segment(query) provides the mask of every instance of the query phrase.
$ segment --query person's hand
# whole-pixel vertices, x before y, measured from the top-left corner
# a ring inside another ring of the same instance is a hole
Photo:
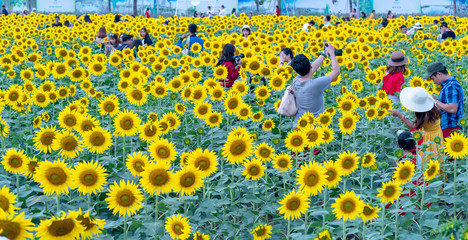
[[[402,115],[397,109],[393,109],[388,111],[391,112],[392,116],[396,117],[400,117]]]
[[[184,39],[188,37],[188,33],[184,33],[181,38]]]
[[[436,101],[439,99],[434,95],[432,95],[433,99]]]
[[[240,67],[242,64],[242,58],[239,58],[239,60],[236,65],[236,67]]]
[[[326,48],[327,53],[330,55],[334,55],[335,53],[335,48],[332,44],[328,43],[328,46]]]

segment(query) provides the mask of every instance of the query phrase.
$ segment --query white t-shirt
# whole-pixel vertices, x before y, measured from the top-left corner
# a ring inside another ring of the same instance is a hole
[[[225,9],[221,9],[219,13],[220,16],[226,16],[226,12]]]

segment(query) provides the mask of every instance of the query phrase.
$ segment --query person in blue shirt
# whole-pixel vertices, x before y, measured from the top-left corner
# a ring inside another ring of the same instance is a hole
[[[131,46],[133,42],[133,38],[132,35],[124,34],[122,38],[122,41],[123,43],[117,47],[117,50],[121,51],[126,48],[130,48],[130,46]]]
[[[190,51],[191,46],[195,43],[199,43],[203,50],[204,40],[197,36],[196,37],[197,25],[192,23],[192,24],[189,25],[188,28],[189,33],[184,33],[181,38],[180,38],[176,44],[178,46],[182,48],[188,43],[187,47]]]
[[[443,134],[444,139],[450,137],[451,133],[458,130],[461,130],[461,126],[459,122],[463,115],[463,102],[464,100],[463,89],[460,83],[452,76],[450,76],[446,68],[443,64],[439,62],[431,63],[427,68],[427,73],[425,77],[427,79],[431,79],[434,83],[442,86],[438,100],[435,96],[434,98],[436,105],[441,111],[441,127]]]

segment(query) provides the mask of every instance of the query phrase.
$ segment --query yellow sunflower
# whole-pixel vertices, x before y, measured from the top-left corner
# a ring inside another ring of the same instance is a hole
[[[272,233],[272,226],[271,226],[267,224],[261,224],[256,227],[250,232],[255,240],[263,240],[268,239],[272,236],[269,235]]]
[[[54,194],[59,195],[63,193],[68,194],[69,188],[72,184],[71,171],[63,160],[58,159],[54,162],[45,161],[39,162],[39,164],[34,175],[34,180],[39,183],[41,188],[42,187],[45,194],[50,195]]]
[[[344,134],[351,134],[356,128],[356,123],[358,120],[358,119],[354,114],[346,112],[347,113],[343,113],[343,116],[339,119],[339,123],[340,131],[341,132]]]
[[[58,133],[53,141],[52,145],[52,149],[55,150],[60,150],[60,153],[62,157],[69,158],[76,158],[80,153],[83,149],[82,148],[82,143],[72,131],[66,130],[61,131],[63,132]]]
[[[414,174],[415,166],[411,161],[406,161],[402,162],[399,162],[397,167],[394,173],[393,178],[396,181],[400,182],[400,184],[403,184],[409,181],[410,181]]]
[[[463,135],[463,134],[455,132],[453,132],[449,138],[445,138],[445,143],[444,141],[445,147],[445,153],[448,154],[451,158],[455,158],[459,159],[465,157],[468,153],[468,138]]]
[[[304,213],[308,210],[309,206],[309,200],[306,195],[302,192],[301,191],[297,191],[293,189],[293,190],[288,193],[284,197],[279,203],[281,206],[276,210],[279,210],[279,214],[284,214],[284,219],[293,220],[302,216],[300,215]]]
[[[337,186],[342,179],[341,177],[343,174],[341,169],[337,166],[337,162],[333,161],[328,161],[324,163],[325,172],[328,188],[333,188]]]
[[[80,120],[80,115],[76,112],[78,111],[71,110],[67,108],[60,112],[58,117],[60,126],[65,129],[74,129],[77,127]]]
[[[311,125],[301,130],[305,135],[307,138],[307,143],[306,143],[309,148],[313,148],[320,145],[324,142],[323,136],[323,132],[321,127],[315,127]]]
[[[118,114],[114,119],[114,124],[115,130],[114,134],[117,136],[131,136],[135,135],[138,131],[138,127],[140,124],[141,120],[133,111],[125,109],[124,111],[118,113]]]
[[[17,215],[9,214],[0,214],[0,236],[9,239],[14,240],[29,239],[33,239],[33,234],[31,233],[34,229],[34,225],[30,219],[25,219],[24,212],[22,212]]]
[[[187,160],[187,166],[191,166],[197,169],[202,173],[204,174],[204,177],[209,176],[216,172],[217,170],[218,163],[218,159],[215,152],[207,149],[202,150],[201,148],[198,148],[190,154]]]
[[[69,211],[72,212],[77,213],[77,215],[76,220],[85,228],[83,232],[81,234],[81,238],[86,240],[87,239],[92,239],[95,235],[97,238],[104,228],[105,222],[104,220],[100,219],[93,218],[89,216],[89,212],[83,213],[82,212],[81,207],[78,212],[73,211]]]
[[[208,234],[200,233],[198,230],[195,234],[194,232],[193,239],[196,240],[209,240],[210,236]]]
[[[398,199],[401,193],[402,189],[399,182],[389,181],[390,182],[383,183],[383,185],[381,189],[377,191],[380,193],[376,196],[379,197],[380,197],[381,202],[385,203],[392,202],[397,199]]]
[[[101,154],[112,146],[112,137],[111,133],[107,130],[100,127],[96,127],[92,129],[94,130],[88,131],[83,133],[83,138],[84,146],[87,147],[90,152],[95,153]]]
[[[2,157],[3,157],[2,164],[5,170],[11,173],[17,174],[21,174],[27,171],[28,169],[29,158],[25,155],[24,150],[10,149],[8,149]]]
[[[120,183],[114,182],[114,184],[109,187],[107,196],[108,196],[105,200],[108,204],[108,209],[112,210],[114,215],[118,214],[119,217],[124,216],[130,216],[135,215],[137,211],[141,209],[143,205],[141,201],[143,200],[143,195],[137,185],[132,181],[128,181],[121,180]]]
[[[307,164],[303,164],[299,170],[297,170],[296,177],[296,185],[299,185],[299,190],[303,192],[304,194],[308,196],[312,195],[316,195],[323,190],[327,183],[326,176],[326,169],[314,161]]]
[[[222,156],[226,158],[232,164],[239,164],[244,162],[248,158],[252,155],[252,139],[247,135],[233,135],[228,137],[227,141],[226,141],[222,150]]]
[[[426,181],[429,181],[433,179],[438,173],[439,175],[440,169],[440,163],[436,160],[437,161],[431,160],[430,161],[427,165],[426,169],[424,173],[424,178],[425,176]]]
[[[275,127],[275,122],[274,124],[273,120],[269,119],[265,119],[264,123],[263,121],[262,129],[265,131],[272,131]]]
[[[175,173],[176,175],[174,183],[174,188],[181,196],[194,194],[194,192],[202,187],[204,183],[203,176],[203,174],[192,166],[189,166]]]
[[[174,161],[177,155],[177,152],[175,147],[173,143],[168,141],[169,140],[161,138],[159,139],[154,141],[150,144],[148,148],[149,148],[150,156],[156,161],[164,161],[168,163]]]
[[[370,167],[375,164],[376,160],[376,157],[374,153],[367,152],[362,158],[361,161],[362,166],[368,168],[366,167]]]
[[[307,143],[307,137],[302,131],[298,131],[294,130],[289,132],[285,141],[286,145],[287,146],[285,147],[294,152],[300,152],[306,147]]]
[[[276,154],[273,159],[272,161],[273,165],[273,167],[280,170],[280,172],[285,172],[291,169],[292,165],[292,159],[290,155],[285,153],[280,153],[282,154]]]
[[[112,117],[118,113],[119,111],[119,103],[118,99],[115,95],[111,95],[111,96],[106,97],[102,100],[101,100],[99,104],[100,114],[103,115],[109,115]]]
[[[96,161],[92,161],[88,162],[79,162],[71,172],[71,176],[73,188],[78,188],[78,192],[84,195],[96,194],[102,191],[107,180],[107,173],[105,173],[106,169],[101,164]]]
[[[333,212],[338,219],[342,219],[345,221],[349,219],[353,220],[360,215],[359,214],[363,211],[364,206],[364,202],[358,198],[360,196],[356,196],[354,191],[346,191],[346,193],[344,194],[340,194],[339,198],[335,198],[335,203],[332,204]]]
[[[52,144],[58,133],[55,126],[48,126],[45,128],[40,127],[40,131],[36,132],[35,136],[33,139],[35,146],[39,151],[44,153],[48,153],[52,152]]]
[[[269,161],[274,155],[274,153],[275,149],[266,143],[264,142],[260,144],[259,144],[256,146],[255,155],[257,159],[264,161]]]
[[[184,240],[188,238],[189,238],[191,229],[191,226],[190,226],[187,218],[183,217],[179,214],[175,215],[172,215],[172,217],[167,218],[165,224],[165,228],[166,230],[173,239],[179,239]]]
[[[204,120],[206,124],[207,125],[212,128],[220,126],[223,120],[223,116],[221,113],[213,111],[214,112],[210,112],[212,113],[207,114],[205,120]]]
[[[244,161],[244,166],[246,168],[242,171],[243,175],[245,175],[247,179],[257,180],[261,179],[264,175],[264,171],[266,168],[267,167],[263,165],[261,160],[257,159],[253,159],[245,162]]]
[[[15,199],[16,197],[14,193],[10,192],[10,189],[6,186],[4,185],[0,190],[0,215],[6,214],[9,215],[15,215],[17,210],[20,208],[14,206],[14,205],[17,201]],[[0,235],[1,237],[1,232]]]
[[[159,195],[171,192],[174,184],[175,179],[175,175],[173,171],[169,171],[170,164],[165,162],[160,162],[156,163],[149,163],[141,174],[140,184],[147,193]]]
[[[139,127],[139,132],[140,132],[139,136],[141,140],[148,142],[150,142],[158,139],[162,133],[160,130],[159,125],[154,123],[154,122],[149,121],[140,126]]]
[[[81,234],[85,232],[85,227],[81,223],[77,221],[78,213],[73,211],[71,211],[66,214],[62,211],[62,217],[53,217],[50,219],[41,220],[41,221],[37,229],[36,237],[39,237],[41,239],[78,239]]]
[[[225,99],[224,103],[225,107],[226,113],[231,115],[237,113],[243,102],[240,96],[236,95],[228,95]]]
[[[354,152],[344,151],[338,155],[337,163],[337,167],[342,170],[342,171],[344,175],[348,175],[356,170],[358,166],[359,160],[355,151]]]
[[[145,168],[149,163],[149,157],[145,154],[139,151],[140,152],[135,152],[131,154],[128,154],[126,161],[126,166],[133,176],[138,177],[139,177],[141,173],[145,170]]]
[[[360,216],[364,222],[373,221],[377,218],[378,218],[378,213],[379,213],[381,209],[380,208],[375,206],[375,207],[369,204],[365,204]]]

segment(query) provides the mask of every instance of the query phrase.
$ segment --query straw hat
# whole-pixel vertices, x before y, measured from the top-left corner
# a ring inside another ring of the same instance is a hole
[[[392,53],[390,58],[388,61],[388,65],[393,66],[402,66],[408,63],[408,58],[404,56],[404,54],[400,51],[396,51]]]
[[[434,99],[433,98],[424,88],[420,87],[406,87],[401,91],[400,96],[400,100],[402,105],[406,108],[414,112],[426,112],[430,110],[434,107],[435,103]]]

